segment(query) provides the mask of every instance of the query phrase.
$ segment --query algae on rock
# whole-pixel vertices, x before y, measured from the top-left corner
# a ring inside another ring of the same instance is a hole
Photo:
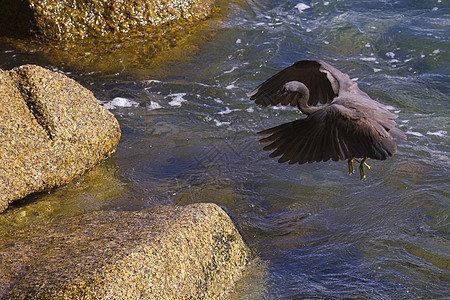
[[[100,106],[91,92],[67,76],[33,65],[25,65],[11,71],[0,71],[0,212],[5,210],[12,201],[22,198],[31,193],[50,189],[68,183],[91,168],[111,153],[118,143],[120,136],[120,128],[118,122],[110,112]]]
[[[147,26],[158,26],[176,20],[188,20],[205,19],[211,12],[213,0],[153,0],[117,1],[103,0],[95,1],[51,0],[28,0],[35,19],[35,33],[51,40],[79,40],[88,37],[95,37],[122,34],[131,34],[140,32]]]
[[[221,299],[233,288],[234,284],[240,277],[249,259],[249,250],[230,218],[221,208],[214,204],[201,203],[180,207],[164,206],[139,211],[117,212],[95,212],[57,222],[21,230],[7,235],[0,244],[0,259],[3,263],[0,267],[0,298],[11,299],[79,299],[81,295],[86,299]]]
[[[8,42],[20,51],[40,53],[55,65],[68,65],[89,72],[105,71],[112,75],[128,71],[127,64],[147,69],[153,69],[152,61],[160,54],[171,55],[169,50],[181,45],[183,60],[199,45],[193,44],[206,40],[213,30],[208,29],[216,20],[219,11],[223,10],[223,5],[213,0],[157,0],[117,1],[103,0],[97,1],[85,0],[25,0],[21,1],[7,0],[0,11],[0,36],[9,37]],[[22,12],[27,16],[25,21],[22,17]]]

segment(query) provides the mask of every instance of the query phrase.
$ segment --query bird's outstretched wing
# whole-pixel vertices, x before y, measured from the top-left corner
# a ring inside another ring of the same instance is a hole
[[[281,104],[286,105],[296,106],[298,98],[289,93],[283,94],[281,90],[284,84],[290,81],[299,81],[306,85],[310,92],[310,97],[308,103],[311,107],[319,102],[323,104],[332,102],[334,98],[338,95],[339,89],[339,84],[336,76],[345,75],[323,61],[307,60],[303,60],[295,63],[291,66],[284,69],[271,77],[265,81],[248,94],[251,100],[255,100],[255,103],[264,106]]]
[[[353,88],[353,95],[346,97],[342,97],[335,99],[334,104],[338,104],[355,111],[363,112],[365,116],[373,122],[375,122],[383,126],[385,130],[389,132],[390,134],[403,139],[406,139],[406,136],[403,131],[395,127],[398,124],[394,121],[398,116],[388,110],[386,106],[371,99],[367,94],[363,92],[355,85]]]
[[[392,156],[396,151],[396,145],[391,136],[381,125],[365,117],[363,113],[353,111],[342,106],[333,104],[311,114],[304,118],[259,132],[259,134],[271,134],[260,142],[272,142],[262,149],[267,150],[274,150],[269,157],[282,156],[277,160],[281,163],[286,162],[290,164],[299,163],[299,164],[333,160],[333,161],[356,158],[363,158],[367,157],[382,160]]]

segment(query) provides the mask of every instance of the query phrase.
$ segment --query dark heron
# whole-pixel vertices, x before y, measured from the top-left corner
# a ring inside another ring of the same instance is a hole
[[[276,74],[261,84],[247,95],[258,104],[264,106],[281,104],[286,105],[297,106],[307,117],[264,130],[257,133],[270,136],[260,139],[260,142],[271,142],[263,150],[275,150],[270,154],[271,158],[281,156],[277,162],[292,164],[296,163],[300,164],[332,160],[348,160],[349,176],[354,172],[353,161],[358,161],[361,181],[365,178],[365,167],[370,168],[366,162],[367,158],[382,160],[392,156],[396,152],[397,147],[392,135],[406,140],[406,135],[396,127],[394,119],[398,116],[391,112],[383,105],[373,100],[358,88],[357,84],[346,75],[324,61],[304,60],[297,62]],[[320,102],[323,106],[312,107]]]

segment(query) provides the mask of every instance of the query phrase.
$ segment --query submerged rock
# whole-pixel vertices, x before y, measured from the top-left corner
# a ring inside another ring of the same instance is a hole
[[[33,227],[9,234],[3,238],[0,247],[0,298],[11,299],[186,299],[222,299],[232,288],[248,261],[249,251],[239,233],[226,213],[216,204],[191,204],[184,207],[157,207],[136,212],[96,212],[50,224]]]
[[[67,76],[33,65],[26,65],[11,71],[0,71],[0,212],[4,211],[12,201],[22,198],[31,193],[47,190],[67,183],[90,169],[113,151],[118,143],[120,136],[120,129],[117,121],[111,113],[100,106],[91,92]]]

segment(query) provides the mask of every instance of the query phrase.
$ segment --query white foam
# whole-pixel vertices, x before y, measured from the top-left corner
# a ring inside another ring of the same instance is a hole
[[[216,114],[218,114],[223,115],[228,114],[235,111],[240,111],[240,109],[231,109],[228,107],[226,107],[224,111],[221,111]]]
[[[299,4],[295,5],[295,8],[298,9],[299,12],[301,13],[305,10],[310,8],[310,6],[306,4],[302,3],[298,3]]]
[[[228,122],[222,122],[216,119],[214,119],[208,116],[208,117],[205,118],[207,122],[208,121],[213,121],[217,127],[219,127],[225,125],[229,125],[232,123]]]
[[[441,137],[445,137],[445,136],[447,133],[447,131],[441,130],[440,131],[434,132],[428,131],[427,134],[429,135],[433,135]]]
[[[382,69],[376,68],[373,69],[373,70],[375,73],[378,72],[382,71]]]
[[[183,104],[182,103],[187,101],[187,100],[183,98],[186,94],[187,93],[176,93],[174,94],[170,94],[165,98],[169,97],[173,98],[171,99],[173,100],[168,103],[171,106],[175,107],[179,107]]]
[[[241,42],[241,39],[238,38],[235,43],[237,44],[241,44],[242,40]]]
[[[163,82],[159,80],[149,79],[150,80],[145,80],[142,82],[150,84],[151,83],[159,83]]]
[[[222,122],[216,119],[213,119],[213,122],[214,120],[216,126],[219,127],[225,125],[229,125],[232,123],[228,122]]]
[[[393,58],[395,57],[395,53],[391,52],[387,52],[385,55],[388,57]]]
[[[225,74],[226,74],[230,73],[237,69],[237,67],[231,67],[233,68],[227,71],[222,72]]]
[[[385,107],[389,110],[395,110],[396,108],[390,105],[388,105]]]
[[[271,108],[275,110],[285,110],[289,109],[289,106],[272,106]]]
[[[440,49],[437,49],[433,51],[433,52],[431,53],[435,55],[440,53]]]
[[[104,104],[103,107],[107,109],[114,109],[118,107],[129,107],[138,106],[139,104],[139,103],[129,99],[120,97],[116,97],[110,102]]]
[[[362,61],[366,61],[369,62],[371,61],[376,62],[376,58],[374,57],[360,57],[361,62]]]
[[[231,84],[225,87],[227,90],[228,90],[236,88],[237,87],[233,84]]]
[[[407,131],[406,134],[414,135],[415,136],[419,137],[423,137],[423,134],[418,132],[411,131]]]
[[[212,86],[204,83],[199,82],[195,82],[195,84],[206,87],[209,87]]]
[[[162,107],[159,103],[152,101],[151,100],[149,107],[148,105],[148,109],[153,110],[162,108]]]

